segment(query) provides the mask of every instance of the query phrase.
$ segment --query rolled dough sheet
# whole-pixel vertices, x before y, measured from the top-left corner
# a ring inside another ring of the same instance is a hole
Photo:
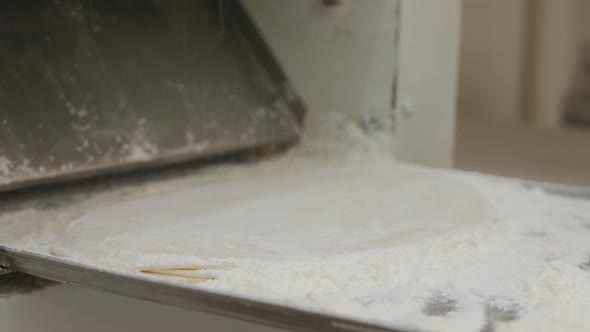
[[[317,259],[369,249],[390,247],[494,219],[495,211],[479,192],[456,177],[440,172],[410,168],[373,168],[372,167],[327,169],[286,176],[254,177],[216,183],[128,201],[90,211],[70,224],[52,247],[52,254],[98,264],[139,270],[149,268],[152,272],[164,269],[190,270],[191,264],[214,264],[242,259],[276,260],[299,259]]]

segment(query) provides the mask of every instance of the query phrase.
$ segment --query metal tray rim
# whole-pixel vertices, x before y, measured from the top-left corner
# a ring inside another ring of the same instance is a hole
[[[208,313],[296,331],[348,331],[371,332],[402,332],[400,330],[354,320],[326,313],[319,313],[268,302],[215,292],[155,278],[107,268],[102,268],[55,256],[18,249],[0,245],[0,268],[16,271],[67,284],[79,286],[105,292],[184,308]]]

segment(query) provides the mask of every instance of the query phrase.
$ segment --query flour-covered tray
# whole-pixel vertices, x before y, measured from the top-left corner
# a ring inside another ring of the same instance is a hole
[[[117,269],[102,268],[95,265],[85,264],[75,260],[57,257],[33,248],[24,249],[5,244],[9,242],[0,237],[0,274],[17,272],[63,283],[71,284],[106,292],[255,322],[297,331],[397,331],[391,327],[375,324],[370,320],[352,319],[316,310],[307,310],[287,304],[279,304],[197,287],[148,275]],[[32,209],[42,212],[35,215],[36,222],[42,225],[43,219],[64,218],[70,220],[72,216],[64,212],[74,206],[79,206],[81,210],[87,210],[100,205],[107,206],[116,201],[150,195],[144,190],[146,183],[163,181],[162,179],[178,177],[178,169],[167,172],[147,173],[125,178],[104,179],[57,188],[38,188],[9,196],[5,193],[0,204],[0,211],[7,217],[0,220],[0,227],[14,216]],[[590,199],[590,188],[556,185],[498,178],[498,181],[519,183],[526,188],[536,188],[552,194],[580,199]],[[189,177],[180,177],[167,184],[167,188],[158,188],[159,191],[176,190],[180,183],[189,187],[193,186]],[[439,302],[432,302],[429,310],[436,315],[438,311],[444,312],[448,306],[447,300],[441,297]],[[198,168],[182,171],[189,174],[202,172]],[[24,287],[35,288],[40,284],[27,282]],[[501,315],[498,320],[507,319]]]
[[[25,251],[7,247],[0,245],[0,273],[6,273],[10,271],[16,271],[63,283],[76,285],[119,295],[126,296],[234,318],[296,331],[350,331],[369,332],[388,331],[392,332],[396,330],[366,323],[319,313],[222,294],[202,290],[176,283],[135,274],[128,274],[123,272],[99,268],[59,258],[49,255]]]

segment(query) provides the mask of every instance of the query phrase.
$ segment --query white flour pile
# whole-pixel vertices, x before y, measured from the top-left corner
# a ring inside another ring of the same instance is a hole
[[[210,170],[195,180],[182,180],[174,183],[191,183],[181,191],[147,188],[145,193],[157,195],[93,210],[78,217],[51,246],[53,253],[92,263],[126,269],[144,269],[183,281],[201,281],[194,286],[321,311],[393,327],[437,331],[590,331],[590,316],[586,314],[590,301],[590,202],[554,196],[506,181],[473,174],[425,169],[397,164],[390,156],[388,138],[368,139],[353,126],[347,132],[331,131],[328,138],[312,139],[285,156],[256,165],[223,167]],[[272,179],[295,178],[285,187],[275,186]],[[179,220],[162,221],[176,207]],[[312,223],[293,218],[298,214],[314,218]],[[385,221],[404,216],[408,217],[394,225]],[[194,223],[202,232],[189,228],[192,212]],[[402,240],[394,238],[400,231],[407,231]],[[333,185],[322,185],[322,179],[334,180]],[[266,235],[259,231],[273,225]],[[218,239],[228,240],[213,248]],[[199,190],[207,187],[210,197]],[[26,246],[34,246],[28,236]],[[407,191],[407,197],[394,188]],[[331,202],[329,195],[341,200]],[[288,242],[298,238],[301,242]]]
[[[495,210],[480,194],[469,186],[450,177],[428,171],[401,167],[349,167],[309,171],[288,176],[264,176],[214,183],[124,202],[90,211],[70,224],[50,251],[56,255],[117,267],[136,269],[176,266],[175,270],[186,270],[187,261],[194,260],[187,266],[202,265],[213,266],[221,259],[225,264],[238,259],[253,259],[271,261],[322,259],[377,248],[387,248],[457,229],[464,229],[474,224],[490,222],[496,218]]]

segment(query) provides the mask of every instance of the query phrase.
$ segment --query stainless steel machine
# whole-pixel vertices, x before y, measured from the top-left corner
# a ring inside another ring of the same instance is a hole
[[[303,104],[240,3],[236,1],[51,1],[40,3],[35,0],[0,4],[0,62],[0,190],[9,190],[31,185],[85,177],[188,160],[208,158],[255,148],[286,145],[295,142],[304,114]]]

